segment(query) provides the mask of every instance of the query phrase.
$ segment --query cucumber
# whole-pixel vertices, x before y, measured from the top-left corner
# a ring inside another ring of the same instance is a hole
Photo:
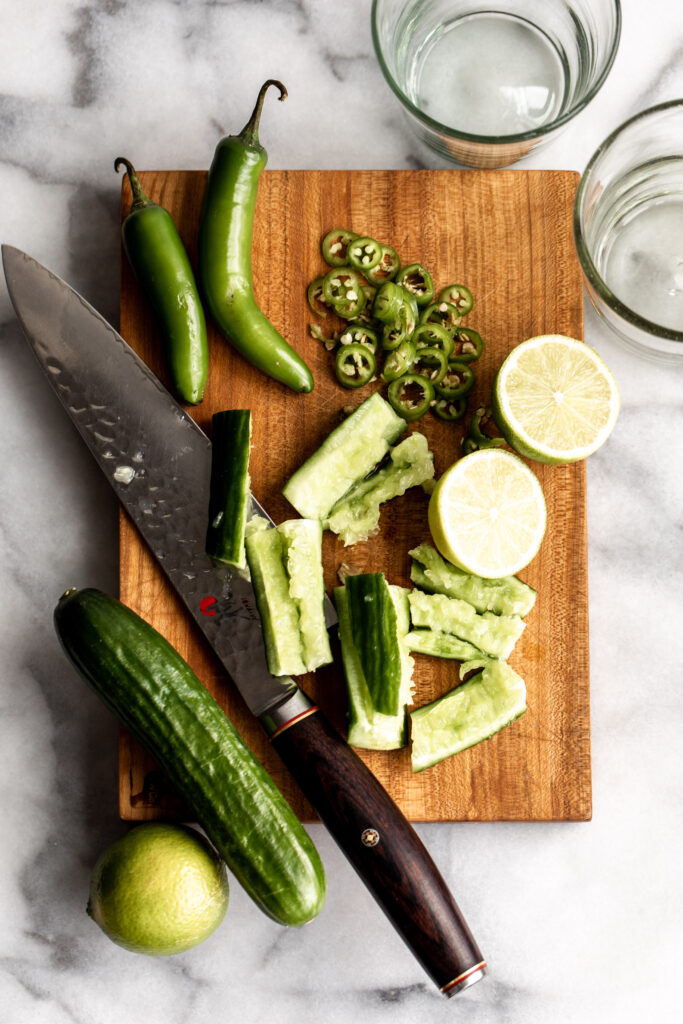
[[[405,638],[406,643],[410,651],[417,653],[462,661],[471,660],[481,656],[482,652],[476,647],[452,634],[426,628],[420,628],[408,632]]]
[[[417,627],[423,627],[451,634],[472,644],[485,654],[493,658],[506,659],[526,626],[520,615],[497,615],[491,612],[479,613],[466,601],[440,594],[428,594],[418,590],[411,590],[409,596],[412,624]]]
[[[212,450],[208,523],[206,539],[206,553],[215,560],[241,571],[246,568],[245,533],[250,496],[250,481],[248,468],[251,438],[251,414],[249,410],[229,410],[215,413],[212,418]]]
[[[385,715],[375,710],[353,639],[347,598],[346,587],[338,587],[333,590],[338,617],[338,629],[347,694],[347,742],[352,746],[365,749],[390,750],[406,746],[408,739],[406,705],[401,705],[395,715]]]
[[[412,739],[411,760],[413,772],[420,772],[448,757],[489,738],[523,714],[526,709],[526,687],[521,677],[503,661],[489,661],[481,671],[436,701],[410,712]]]
[[[288,577],[284,562],[284,542],[278,530],[269,526],[261,519],[258,525],[263,524],[263,528],[257,528],[255,523],[250,524],[246,539],[246,552],[255,598],[261,621],[267,661],[270,673],[275,676],[300,675],[306,672],[298,608],[290,593]]]
[[[397,614],[389,587],[382,573],[366,573],[347,577],[345,585],[352,637],[374,710],[386,715],[395,715],[399,712],[402,672],[401,655],[398,641]]]
[[[325,901],[324,869],[311,839],[257,758],[250,752],[221,709],[183,659],[157,631],[126,606],[96,589],[68,590],[59,601],[54,613],[55,629],[66,654],[95,692],[161,765],[240,884],[266,914],[283,925],[301,925],[316,917]]]
[[[409,552],[412,558],[411,579],[421,589],[465,600],[482,613],[488,611],[498,614],[514,614],[524,617],[533,607],[537,595],[535,590],[515,576],[509,576],[498,579],[487,579],[467,574],[447,561],[430,545],[424,543]]]
[[[326,528],[339,535],[347,546],[368,539],[376,529],[379,521],[381,504],[404,493],[408,488],[422,484],[435,477],[433,458],[424,435],[414,432],[390,450],[390,463],[368,477],[359,481],[334,505],[325,523]]]
[[[302,517],[325,520],[333,507],[356,482],[369,474],[386,455],[390,447],[406,429],[406,423],[378,392],[374,393],[329,434],[322,444],[291,477],[283,489],[284,496]]]
[[[299,519],[282,522],[277,528],[282,539],[285,565],[289,581],[289,592],[298,610],[304,664],[308,672],[333,661],[324,611],[325,590],[322,563],[322,525],[319,520]]]
[[[396,624],[401,670],[401,677],[399,689],[399,705],[406,705],[412,703],[413,695],[413,680],[414,660],[411,655],[407,639],[410,627],[409,589],[389,583],[389,591],[396,614]]]

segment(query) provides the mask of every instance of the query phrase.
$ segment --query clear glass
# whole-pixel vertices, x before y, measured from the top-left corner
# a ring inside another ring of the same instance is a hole
[[[615,59],[622,19],[618,0],[374,0],[371,15],[374,47],[383,75],[402,104],[409,122],[419,139],[447,160],[478,168],[502,167],[515,162],[552,137],[592,99],[604,81]]]
[[[574,213],[574,235],[588,294],[601,317],[635,352],[670,361],[683,359],[683,99],[645,110],[622,125],[603,142],[588,164],[578,187]]]

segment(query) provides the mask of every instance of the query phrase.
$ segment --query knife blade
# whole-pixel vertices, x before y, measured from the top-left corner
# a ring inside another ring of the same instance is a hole
[[[225,567],[217,568],[204,552],[211,458],[211,442],[134,351],[104,318],[66,283],[21,250],[3,244],[2,257],[9,294],[23,331],[49,382],[118,497],[248,705],[269,734],[272,743],[320,817],[411,950],[442,991],[449,996],[470,986],[485,974],[486,964],[450,891],[418,835],[371,772],[291,677],[275,678],[268,672],[259,616],[250,582]],[[327,623],[332,625],[336,616],[328,601]],[[253,497],[254,510],[268,518]]]

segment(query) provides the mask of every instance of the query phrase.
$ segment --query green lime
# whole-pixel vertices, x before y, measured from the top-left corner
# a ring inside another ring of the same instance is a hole
[[[151,955],[169,955],[187,950],[205,940],[221,923],[228,906],[228,880],[225,866],[206,839],[196,830],[180,825],[160,823],[147,823],[136,827],[107,847],[98,859],[92,873],[87,911],[112,941],[131,951]]]
[[[616,383],[610,371],[597,353],[583,342],[560,335],[545,335],[529,339],[516,346],[501,365],[494,383],[492,402],[493,416],[501,432],[512,448],[520,455],[546,464],[563,464],[584,459],[604,443],[612,430],[618,416],[620,401]]]
[[[476,451],[458,460],[439,479],[430,499],[428,511],[429,528],[436,547],[445,559],[467,573],[484,578],[498,578],[515,574],[530,562],[539,549],[546,527],[546,507],[543,492],[535,475],[516,455],[498,448],[491,448]]]

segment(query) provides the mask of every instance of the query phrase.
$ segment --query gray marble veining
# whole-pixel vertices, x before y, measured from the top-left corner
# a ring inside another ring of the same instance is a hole
[[[2,836],[0,847],[0,1019],[8,1024],[114,1024],[122,1019],[149,1024],[205,1024],[218,1019],[250,1024],[337,1024],[467,1020],[475,1024],[668,1024],[679,1019],[679,960],[683,945],[683,782],[682,533],[683,373],[641,361],[622,349],[587,306],[586,339],[606,358],[622,389],[622,414],[611,440],[588,464],[594,818],[591,823],[430,825],[418,829],[458,898],[492,967],[488,978],[450,1003],[442,999],[383,918],[322,826],[311,827],[328,872],[329,898],[320,918],[302,930],[284,930],[265,918],[233,883],[229,915],[216,935],[188,954],[157,960],[134,956],[109,943],[85,913],[89,872],[101,848],[127,828],[116,817],[116,725],[59,652],[50,617],[57,599],[68,585],[91,585],[117,592],[116,500],[43,380],[14,319],[3,281],[0,285],[1,533],[2,552],[0,725]],[[0,40],[0,240],[21,247],[69,281],[115,325],[118,319],[120,183],[112,162],[122,152],[142,167],[206,169],[219,135],[244,123],[263,78],[280,77],[290,90],[286,108],[263,111],[271,168],[434,166],[412,139],[373,58],[367,1],[191,0],[4,2]],[[651,104],[683,95],[683,15],[679,0],[625,0],[622,40],[614,68],[594,102],[554,142],[519,166],[582,169],[599,142],[622,120]]]

